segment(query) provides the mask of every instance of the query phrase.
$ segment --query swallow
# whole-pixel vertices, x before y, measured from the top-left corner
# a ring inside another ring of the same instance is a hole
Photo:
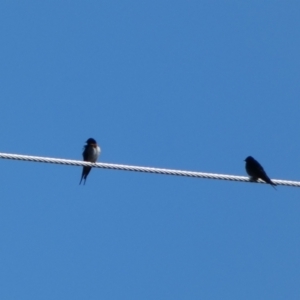
[[[100,154],[101,150],[99,146],[97,144],[96,140],[92,138],[90,138],[86,141],[86,145],[84,146],[84,150],[82,154],[83,156],[83,161],[92,162],[96,162]],[[87,177],[90,172],[92,167],[84,166],[82,172],[82,174],[81,179],[79,185],[81,184],[82,180],[84,180],[84,185]]]
[[[272,182],[270,178],[268,176],[263,168],[258,161],[257,161],[251,156],[249,156],[245,159],[246,163],[245,167],[246,171],[250,177],[250,181],[256,181],[259,179],[260,179],[271,185],[271,186],[275,188],[276,184]]]

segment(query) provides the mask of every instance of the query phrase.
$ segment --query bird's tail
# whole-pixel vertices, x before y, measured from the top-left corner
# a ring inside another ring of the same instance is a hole
[[[265,181],[271,185],[275,190],[277,190],[275,186],[278,186],[273,182],[272,181],[268,176]]]
[[[82,180],[84,176],[82,175],[80,180],[79,185],[81,185]]]
[[[83,167],[81,179],[79,183],[80,186],[81,183],[83,179],[84,181],[83,185],[84,184],[85,186],[86,179],[88,175],[91,170],[91,167]]]
[[[82,174],[79,184],[80,186],[82,181],[84,178],[84,183],[83,183],[85,186],[86,176],[87,176],[86,173],[85,167],[83,167]]]

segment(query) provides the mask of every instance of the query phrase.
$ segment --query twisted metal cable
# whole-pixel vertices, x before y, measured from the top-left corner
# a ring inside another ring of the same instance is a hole
[[[221,174],[206,173],[200,172],[168,169],[148,167],[135,166],[115,164],[105,163],[93,163],[81,161],[64,159],[34,156],[23,155],[4,153],[0,153],[0,158],[5,159],[20,160],[24,161],[39,162],[68,165],[75,166],[90,166],[94,168],[99,168],[130,171],[150,173],[159,174],[181,176],[200,178],[226,180],[244,182],[251,182],[248,177],[244,176],[240,176]],[[275,184],[280,185],[296,187],[300,187],[300,182],[296,181],[289,181],[285,180],[271,179]],[[257,183],[266,183],[259,180]]]

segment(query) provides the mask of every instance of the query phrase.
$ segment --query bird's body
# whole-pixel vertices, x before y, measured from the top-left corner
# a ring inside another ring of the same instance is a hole
[[[84,146],[84,150],[82,154],[83,156],[83,160],[85,161],[92,162],[96,162],[100,154],[101,150],[97,143],[93,138],[89,138],[86,142],[88,144]],[[84,178],[84,185],[87,177],[92,168],[84,165],[82,172],[82,174],[81,179],[79,184],[81,184],[81,183]]]
[[[273,186],[273,187],[277,185],[276,184],[272,182],[270,178],[268,176],[263,168],[258,161],[255,160],[252,156],[248,156],[245,160],[246,162],[246,166],[245,164],[246,171],[250,177],[251,182],[252,181],[256,181],[259,179],[260,179]]]

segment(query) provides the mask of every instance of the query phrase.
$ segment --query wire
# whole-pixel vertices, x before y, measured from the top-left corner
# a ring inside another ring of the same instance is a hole
[[[134,166],[117,164],[103,163],[93,163],[81,161],[64,159],[34,156],[23,155],[4,153],[0,153],[0,158],[5,159],[20,160],[24,161],[37,162],[49,163],[76,166],[90,166],[94,168],[99,168],[130,171],[150,173],[159,174],[181,176],[200,178],[212,179],[233,181],[246,182],[251,182],[248,177],[244,176],[240,176],[221,174],[206,173],[200,172],[178,170],[158,168],[148,167]],[[289,181],[285,180],[271,179],[275,184],[280,185],[296,187],[300,187],[300,182],[296,181]],[[257,183],[266,183],[259,180]]]

